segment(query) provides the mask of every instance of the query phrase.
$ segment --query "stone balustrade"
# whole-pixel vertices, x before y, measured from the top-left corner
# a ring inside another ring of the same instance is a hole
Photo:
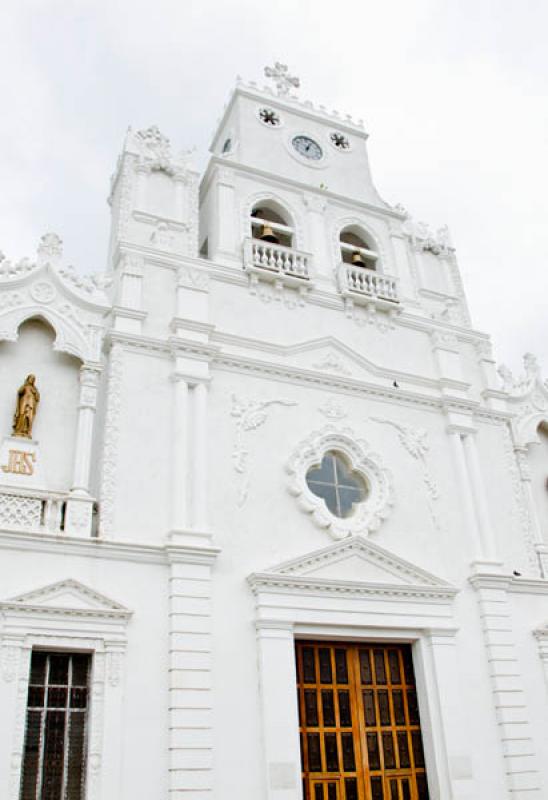
[[[338,273],[339,290],[343,296],[356,302],[368,303],[374,301],[381,305],[387,304],[399,304],[399,297],[397,281],[394,277],[363,267],[345,263],[340,263]]]
[[[12,487],[5,487],[0,490],[0,529],[37,533],[62,534],[66,532],[67,524],[67,511],[69,499],[68,493],[56,493],[40,491],[22,490]]]
[[[247,272],[257,274],[268,280],[279,280],[288,285],[302,285],[311,281],[310,264],[311,258],[309,254],[281,245],[249,238],[244,243],[244,268]]]

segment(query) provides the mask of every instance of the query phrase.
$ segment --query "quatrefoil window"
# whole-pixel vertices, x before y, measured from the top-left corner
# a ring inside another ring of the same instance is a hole
[[[330,136],[330,140],[335,147],[340,150],[346,150],[350,148],[350,143],[347,137],[342,134],[337,132],[333,132]]]
[[[261,120],[264,124],[269,125],[275,127],[280,124],[280,119],[278,115],[274,110],[267,108],[261,108],[259,112],[259,116]]]
[[[360,474],[352,469],[343,455],[336,451],[327,451],[323,457],[320,466],[315,465],[306,472],[306,480],[308,487],[313,494],[323,499],[330,512],[341,519],[351,516],[355,506],[366,498],[369,492],[369,488]]]

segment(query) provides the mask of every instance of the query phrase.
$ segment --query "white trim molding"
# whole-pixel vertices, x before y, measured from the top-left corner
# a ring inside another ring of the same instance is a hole
[[[310,514],[318,527],[326,529],[334,539],[341,539],[350,535],[375,532],[390,512],[393,501],[392,475],[383,465],[380,456],[372,451],[365,440],[357,438],[351,429],[339,430],[333,426],[329,425],[312,433],[296,447],[286,466],[289,477],[288,491],[296,498],[302,510]],[[321,463],[323,456],[329,451],[341,451],[349,461],[353,470],[361,474],[366,481],[369,491],[365,500],[357,504],[353,514],[346,518],[338,518],[328,510],[323,499],[312,493],[308,487],[306,477],[308,469]]]
[[[0,787],[0,793],[11,800],[18,800],[19,796],[25,732],[26,703],[32,649],[57,649],[93,653],[90,693],[86,787],[86,800],[107,800],[121,795],[120,773],[117,767],[121,758],[121,740],[120,735],[123,689],[123,658],[126,646],[126,628],[132,612],[116,602],[73,579],[67,579],[1,602],[2,627],[0,637],[1,664],[0,699],[2,703],[4,727],[12,732],[9,774],[6,787]]]

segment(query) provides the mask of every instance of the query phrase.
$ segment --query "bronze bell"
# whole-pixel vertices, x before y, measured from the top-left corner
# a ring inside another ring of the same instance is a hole
[[[260,237],[259,238],[263,241],[269,242],[275,244],[279,243],[279,239],[274,232],[272,228],[268,225],[263,225],[261,231]]]
[[[352,255],[351,261],[353,266],[366,267],[366,264],[364,260],[360,251],[355,251]]]

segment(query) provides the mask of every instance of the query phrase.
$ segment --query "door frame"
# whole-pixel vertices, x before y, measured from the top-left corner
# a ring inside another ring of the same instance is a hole
[[[302,800],[298,707],[296,687],[295,639],[306,639],[357,642],[401,642],[411,644],[418,699],[430,800],[461,800],[474,795],[474,785],[459,683],[456,653],[456,629],[453,614],[454,593],[429,586],[429,592],[409,591],[409,587],[365,584],[358,588],[354,582],[351,592],[347,581],[305,581],[301,578],[276,580],[276,576],[260,573],[249,578],[256,600],[256,622],[265,768],[266,797],[270,800]]]

